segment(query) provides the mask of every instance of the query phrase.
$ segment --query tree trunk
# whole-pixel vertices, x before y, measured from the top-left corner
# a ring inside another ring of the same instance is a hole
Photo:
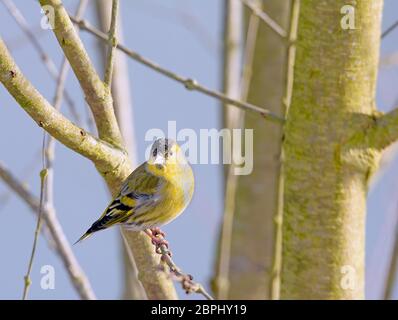
[[[377,166],[379,152],[369,148],[347,148],[345,143],[355,132],[367,130],[369,124],[366,120],[375,116],[375,93],[379,52],[382,0],[363,1],[307,0],[301,2],[295,67],[293,96],[285,127],[284,151],[285,155],[285,175],[283,241],[282,298],[293,299],[364,299],[364,240],[367,184],[370,176]],[[343,17],[340,10],[347,4],[355,8],[355,30],[343,29],[340,22]]]

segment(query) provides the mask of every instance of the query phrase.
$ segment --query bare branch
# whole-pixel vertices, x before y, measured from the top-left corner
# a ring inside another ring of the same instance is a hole
[[[249,0],[241,0],[244,5],[246,6],[268,26],[275,32],[280,36],[284,38],[288,37],[286,32],[283,28],[264,12],[258,7]]]
[[[44,207],[43,218],[49,232],[45,234],[48,238],[48,241],[55,244],[55,250],[60,257],[76,290],[82,299],[96,299],[95,295],[87,278],[84,272],[81,268],[64,233],[61,225],[57,218],[54,208]],[[31,209],[35,213],[39,212],[40,206],[39,201],[23,184],[6,169],[4,165],[0,162],[0,177]]]
[[[398,108],[396,108],[391,111],[385,114],[379,113],[374,115],[370,115],[367,120],[364,124],[365,128],[358,128],[357,132],[354,134],[346,144],[345,148],[360,147],[373,148],[377,150],[382,150],[386,148],[396,141],[398,140]]]
[[[245,100],[247,99],[252,77],[254,56],[259,25],[259,18],[252,13],[250,16],[248,26],[247,28],[246,41],[244,49],[243,58],[244,63],[242,72],[241,87],[241,98]]]
[[[30,276],[37,247],[38,240],[41,228],[42,223],[42,219],[44,208],[44,196],[47,174],[47,170],[45,167],[44,156],[43,159],[43,168],[40,172],[40,193],[39,208],[36,227],[35,230],[33,243],[30,257],[28,265],[27,272],[24,278],[24,287],[22,299],[25,300],[27,299],[29,289],[31,284],[31,280]],[[43,130],[43,144],[42,149],[43,155],[45,152],[45,133]]]
[[[122,163],[126,161],[126,154],[121,150],[119,150],[98,139],[76,126],[51,106],[47,100],[40,94],[24,76],[10,55],[2,39],[0,37],[0,80],[13,97],[30,116],[42,127],[50,134],[66,146],[86,157],[94,162],[100,172],[105,176],[108,172],[123,170]]]
[[[30,27],[22,14],[11,0],[2,0],[4,5],[20,27],[23,31],[26,36],[38,53],[45,66],[51,77],[56,81],[58,77],[58,71],[56,66],[52,59],[47,55],[46,51],[40,43],[37,38],[37,36],[34,31]],[[73,118],[76,123],[80,124],[80,118],[78,113],[74,102],[70,94],[66,90],[65,95],[65,100],[69,106],[70,112]]]
[[[382,33],[381,38],[382,39],[383,39],[397,27],[398,27],[398,21],[395,22]]]
[[[270,287],[270,296],[272,300],[279,300],[280,298],[281,275],[282,261],[282,230],[283,224],[284,196],[284,151],[281,147],[280,158],[280,167],[277,186],[277,197],[276,201],[277,205],[276,212],[273,220],[275,224],[274,235],[274,247]],[[297,36],[300,5],[300,0],[293,0],[290,14],[289,31],[289,45],[287,49],[286,74],[286,83],[282,107],[284,116],[287,116],[291,103],[294,78],[294,66],[296,54],[296,47],[295,43]]]
[[[105,73],[105,77],[104,81],[107,86],[109,87],[111,86],[112,78],[112,73],[113,71],[115,50],[117,43],[116,33],[117,17],[118,13],[119,1],[117,0],[113,0],[112,2],[111,21],[108,39],[109,41],[109,45],[108,54]]]
[[[60,45],[72,68],[85,94],[85,98],[91,109],[94,116],[100,138],[105,141],[111,144],[122,148],[123,143],[114,113],[112,97],[108,88],[100,79],[85,49],[83,44],[76,31],[67,13],[60,0],[40,0],[40,4],[44,6],[48,5],[53,7],[54,11],[54,32]]]
[[[166,263],[169,268],[170,273],[174,276],[177,281],[181,283],[183,289],[187,294],[195,292],[195,293],[203,295],[207,300],[215,300],[204,288],[201,284],[194,281],[192,276],[183,272],[175,263],[172,259],[170,252],[166,246],[162,245],[160,248],[161,252],[161,260]]]
[[[118,42],[117,48],[126,54],[131,58],[162,74],[167,77],[172,79],[184,85],[189,90],[194,90],[215,98],[227,104],[230,104],[236,106],[245,110],[255,112],[261,115],[266,119],[278,122],[283,123],[284,119],[272,113],[268,110],[240,100],[233,99],[220,92],[212,90],[200,84],[195,80],[190,78],[186,78],[164,68],[124,46]],[[99,30],[91,26],[87,21],[77,19],[71,15],[71,20],[79,25],[81,29],[86,31],[96,36],[104,41],[108,41],[107,35]]]
[[[155,248],[155,252],[161,256],[161,261],[167,265],[168,271],[171,275],[175,280],[181,283],[182,287],[186,294],[195,293],[203,295],[206,299],[210,300],[214,300],[212,296],[207,292],[201,284],[193,281],[192,275],[187,274],[182,271],[175,263],[172,259],[172,253],[169,249],[168,243],[165,239],[165,234],[158,228],[153,228],[155,229],[146,230],[146,234],[152,239],[152,243]],[[162,271],[167,271],[162,268],[161,267]],[[164,267],[164,264],[159,266]]]
[[[31,179],[32,174],[37,172],[36,170],[38,167],[40,160],[39,162],[41,155],[41,150],[37,150],[33,155],[32,159],[25,165],[21,171],[20,176],[22,177],[20,182],[25,183],[30,177]],[[6,205],[11,198],[13,192],[9,189],[0,194],[0,212]],[[44,227],[42,231],[43,233],[47,232]]]

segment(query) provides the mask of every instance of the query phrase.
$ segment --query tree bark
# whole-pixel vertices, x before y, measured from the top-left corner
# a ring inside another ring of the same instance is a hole
[[[367,185],[372,172],[376,169],[380,151],[367,145],[359,146],[351,143],[353,134],[364,132],[377,121],[375,106],[375,93],[379,53],[382,0],[356,1],[307,0],[301,1],[294,80],[293,96],[285,127],[284,151],[285,155],[285,176],[283,232],[283,261],[281,297],[287,299],[362,299],[364,295],[364,241]],[[355,8],[355,30],[344,30],[339,23],[343,17],[340,11],[345,4]]]

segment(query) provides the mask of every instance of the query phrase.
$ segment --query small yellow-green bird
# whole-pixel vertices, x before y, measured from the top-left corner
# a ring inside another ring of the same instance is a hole
[[[134,231],[146,231],[151,236],[147,229],[156,230],[161,226],[167,224],[178,216],[183,212],[190,202],[194,191],[194,178],[192,170],[179,145],[174,140],[162,138],[156,140],[153,144],[151,148],[149,160],[145,162],[130,174],[124,182],[119,193],[114,198],[98,220],[94,222],[86,232],[76,243],[85,239],[95,232],[102,230],[117,224],[121,224]]]

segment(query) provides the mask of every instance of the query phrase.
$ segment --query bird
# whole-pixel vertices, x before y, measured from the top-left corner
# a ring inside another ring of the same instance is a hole
[[[191,201],[194,190],[194,177],[192,169],[181,148],[174,140],[167,138],[158,138],[153,142],[148,160],[135,169],[122,184],[119,191],[106,208],[100,217],[91,226],[75,243],[79,243],[94,233],[108,228],[115,225],[122,225],[131,231],[144,231],[151,237],[154,244],[158,244],[158,235],[164,235],[159,228],[175,219],[184,211]]]

